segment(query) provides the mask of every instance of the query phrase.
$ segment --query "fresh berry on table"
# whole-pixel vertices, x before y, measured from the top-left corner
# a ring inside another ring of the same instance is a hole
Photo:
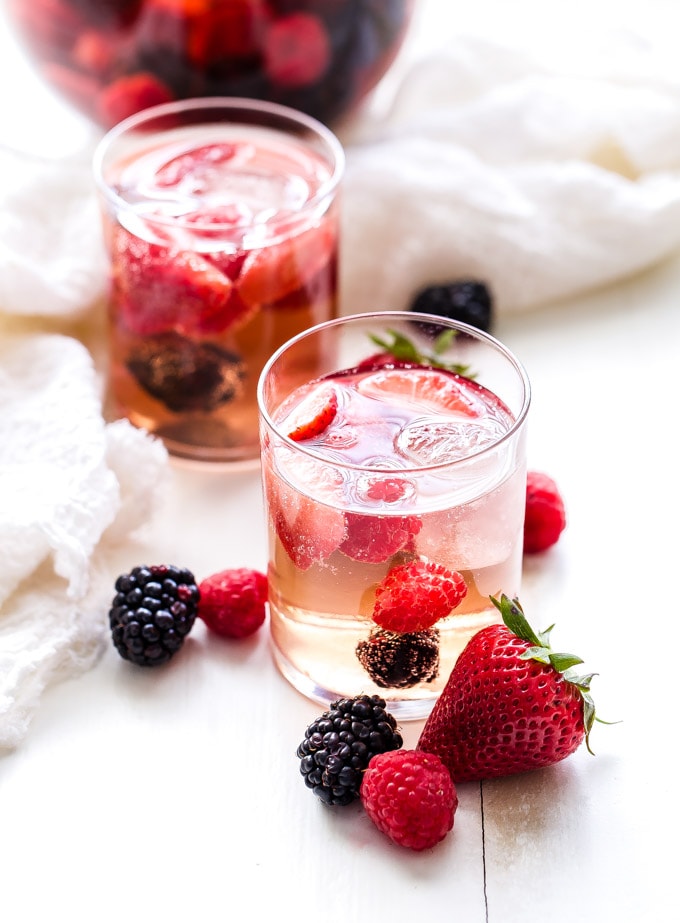
[[[116,594],[109,612],[109,621],[114,646],[123,658],[141,666],[155,666],[167,663],[179,650],[194,624],[200,594],[193,573],[185,568],[169,565],[135,566],[130,572],[119,576],[115,583]]]
[[[566,526],[566,516],[564,504],[556,482],[544,472],[529,471],[527,477],[526,504],[524,530],[524,552],[528,554],[540,553],[555,545]]]
[[[461,280],[448,283],[428,286],[419,291],[413,299],[409,309],[414,312],[425,313],[464,323],[486,332],[491,332],[494,316],[494,303],[490,289],[484,282],[473,280]],[[438,332],[439,328],[433,324],[433,332]],[[426,324],[417,325],[428,329]]]
[[[589,750],[589,736],[596,714],[590,691],[591,675],[577,675],[572,668],[583,662],[578,656],[554,652],[549,643],[550,629],[536,634],[530,626],[518,601],[503,595],[500,600],[492,600],[502,614],[503,624],[486,627],[473,636],[460,655],[443,690],[425,724],[417,744],[417,749],[440,756],[455,783],[503,776],[549,766],[568,757],[585,741]]]
[[[268,592],[268,584],[266,575],[250,568],[234,568],[221,571],[206,578],[199,584],[200,596],[197,614],[213,632],[222,636],[235,639],[245,638],[255,633],[265,621]]]
[[[308,788],[327,805],[346,805],[359,798],[362,777],[372,758],[378,754],[402,748],[403,740],[393,715],[386,711],[386,701],[378,696],[361,695],[351,698],[340,699],[331,703],[330,708],[308,726],[303,739],[296,750],[300,762],[300,771]]]
[[[360,797],[366,813],[379,830],[400,846],[418,851],[433,847],[443,839],[453,827],[458,801],[456,790],[449,773],[439,757],[421,751],[400,749],[375,756],[370,762],[361,782]]]
[[[381,629],[374,629],[369,636],[358,643],[356,649],[356,656],[368,675],[379,688],[410,688],[420,683],[429,683],[438,677],[440,663],[439,650],[440,638],[438,629],[404,633],[392,632]]]

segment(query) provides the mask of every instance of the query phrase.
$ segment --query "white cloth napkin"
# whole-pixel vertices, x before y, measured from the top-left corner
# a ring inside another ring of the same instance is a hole
[[[680,243],[680,60],[634,34],[607,31],[586,45],[543,43],[528,49],[473,36],[456,36],[443,51],[420,56],[392,81],[389,104],[380,113],[372,105],[340,132],[348,157],[343,196],[342,313],[406,307],[421,285],[475,276],[491,284],[499,312],[530,309],[615,281],[650,266],[672,253]],[[41,162],[0,148],[0,308],[12,314],[71,315],[87,309],[102,295],[105,264],[90,165],[92,150],[89,138],[80,156]]]
[[[162,494],[167,454],[162,444],[124,421],[105,425],[101,413],[98,382],[90,354],[78,340],[57,334],[7,336],[0,343],[0,751],[16,747],[25,736],[46,687],[94,666],[108,633],[107,615],[114,588],[105,566],[106,552],[147,522]]]
[[[525,50],[470,36],[454,40],[445,51],[422,58],[405,73],[387,110],[377,121],[368,116],[349,136],[345,202],[342,277],[345,312],[407,307],[416,289],[431,283],[473,277],[487,281],[494,291],[499,311],[528,310],[619,280],[668,256],[680,245],[680,59],[664,57],[654,45],[627,33],[605,35],[588,47],[550,46]]]

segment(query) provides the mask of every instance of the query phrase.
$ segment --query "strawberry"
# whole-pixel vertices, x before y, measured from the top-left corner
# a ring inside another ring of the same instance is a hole
[[[306,570],[316,563],[322,563],[339,547],[345,535],[345,521],[341,506],[345,502],[341,473],[317,460],[290,457],[281,464],[283,469],[288,463],[297,483],[305,485],[312,497],[289,485],[283,477],[275,478],[270,474],[268,466],[262,466],[265,473],[265,489],[271,519],[280,542],[294,565],[301,570]]]
[[[314,387],[310,394],[305,397],[293,412],[291,421],[287,421],[287,425],[292,427],[288,433],[288,437],[296,442],[314,438],[322,434],[335,419],[338,408],[338,399],[336,391],[331,384],[318,388]]]
[[[335,251],[336,244],[335,233],[329,222],[294,237],[249,253],[243,265],[238,282],[239,293],[246,303],[258,305],[277,302],[308,284],[322,269],[329,267]]]
[[[464,385],[460,383],[458,376],[443,370],[423,367],[396,367],[387,364],[384,368],[360,380],[357,386],[359,392],[367,396],[389,399],[396,394],[402,400],[410,400],[420,407],[428,407],[438,411],[444,410],[470,417],[479,417],[482,411],[472,394],[474,384],[466,380]]]
[[[296,87],[307,86],[317,81],[327,69],[331,61],[332,51],[329,34],[320,18],[310,13],[299,11],[276,19],[267,30],[264,37],[264,67],[268,77],[275,84],[282,87]]]
[[[540,472],[530,471],[527,475],[526,502],[524,530],[524,553],[529,554],[538,553],[546,550],[557,542],[566,525],[566,517],[564,504],[555,481],[547,475]]]
[[[119,77],[101,91],[98,100],[98,118],[106,127],[110,127],[143,109],[172,101],[175,97],[169,87],[153,74],[145,71]]]
[[[450,571],[442,565],[429,561],[415,560],[395,566],[377,586],[372,617],[374,622],[382,628],[392,632],[420,632],[432,627],[436,622],[450,614],[466,595],[467,587],[463,577],[459,573]]]
[[[178,251],[145,241],[120,228],[114,234],[112,247],[114,264],[116,268],[115,287],[120,300],[120,316],[126,327],[139,335],[151,335],[173,329],[190,335],[224,330],[251,315],[251,308],[236,298],[231,280],[214,265],[199,254],[189,251]]]
[[[583,661],[578,656],[554,652],[549,645],[550,628],[537,634],[531,628],[518,601],[502,595],[500,601],[490,598],[502,614],[503,623],[486,627],[472,637],[460,655],[442,692],[426,722],[417,744],[417,749],[438,755],[447,767],[455,783],[491,778],[549,766],[571,755],[584,740],[590,752],[589,735],[596,716],[590,690],[591,675],[575,675],[572,668]]]

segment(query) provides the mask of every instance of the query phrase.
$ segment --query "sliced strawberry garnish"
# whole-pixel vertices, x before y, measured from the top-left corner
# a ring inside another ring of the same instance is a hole
[[[338,397],[335,389],[331,384],[316,386],[297,406],[286,422],[289,438],[295,441],[301,441],[314,438],[322,434],[335,419],[338,408]]]
[[[238,282],[239,293],[246,302],[259,305],[271,305],[303,287],[330,262],[335,252],[336,241],[334,229],[326,223],[290,239],[250,253],[244,262]]]
[[[346,536],[339,549],[346,555],[356,561],[372,563],[382,563],[407,547],[422,528],[421,518],[414,516],[390,516],[347,512],[345,516]]]
[[[421,407],[429,407],[435,410],[451,412],[477,418],[484,410],[472,393],[473,384],[455,374],[441,370],[421,367],[403,368],[391,368],[387,366],[373,375],[367,375],[358,382],[357,389],[366,396],[387,400],[396,398],[400,401],[406,401]]]
[[[199,173],[205,170],[232,160],[239,150],[239,145],[225,142],[207,144],[193,148],[174,157],[165,163],[156,171],[155,178],[156,185],[163,188],[176,186],[188,176]]]
[[[237,311],[231,299],[233,284],[218,268],[198,254],[188,251],[177,251],[141,240],[120,227],[114,237],[114,287],[119,299],[121,319],[127,328],[140,335],[156,334],[172,329],[185,334],[192,334],[227,329],[234,314],[245,313],[248,308],[244,305]]]
[[[294,488],[291,484],[281,478],[274,477],[268,465],[264,465],[265,477],[265,487],[271,519],[282,546],[296,567],[301,570],[307,570],[314,564],[323,562],[340,546],[345,534],[345,522],[342,508],[344,496],[342,475],[334,468],[313,459],[301,458],[286,457],[286,463],[294,472],[294,477],[310,495]]]

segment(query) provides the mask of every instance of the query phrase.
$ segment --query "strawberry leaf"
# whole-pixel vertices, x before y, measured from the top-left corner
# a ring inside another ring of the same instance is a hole
[[[391,340],[385,339],[375,334],[369,334],[369,338],[378,346],[397,360],[447,370],[474,380],[475,375],[470,372],[470,367],[466,365],[441,361],[438,357],[443,354],[457,334],[455,329],[447,329],[435,339],[433,346],[433,353],[425,353],[420,351],[410,338],[397,331],[388,330]]]

